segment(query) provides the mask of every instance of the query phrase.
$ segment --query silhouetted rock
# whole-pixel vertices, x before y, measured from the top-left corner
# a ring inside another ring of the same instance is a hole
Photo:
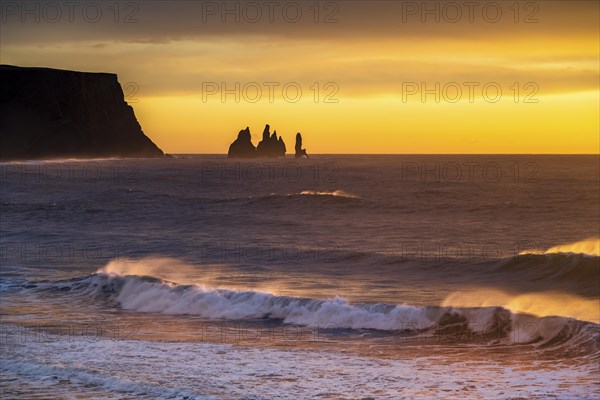
[[[276,131],[271,134],[270,131],[270,127],[267,123],[263,132],[262,139],[255,148],[251,141],[250,131],[248,127],[246,129],[239,132],[238,137],[230,146],[228,153],[228,157],[231,158],[235,157],[240,158],[269,157],[269,158],[284,157],[287,150],[282,137],[278,137]]]
[[[268,157],[272,158],[281,157],[285,157],[286,149],[285,143],[284,143],[282,138],[277,138],[276,130],[271,136],[270,131],[270,127],[267,123],[263,132],[263,139],[258,144],[256,153],[258,157]]]
[[[305,149],[302,149],[302,138],[301,133],[298,132],[296,136],[295,151],[295,158],[303,158],[301,157],[309,158]]]
[[[245,129],[240,131],[236,140],[230,145],[228,153],[228,158],[252,158],[256,157],[256,149],[251,140],[251,136],[249,126]]]
[[[143,132],[134,114],[133,108],[125,102],[123,92],[115,74],[79,72],[46,68],[27,68],[5,65],[0,65],[0,153],[0,159],[29,159],[74,157],[79,158],[112,157],[163,157],[163,153]]]
[[[278,142],[278,152],[283,156],[285,156],[286,150],[287,150],[284,142],[282,137],[280,135]]]

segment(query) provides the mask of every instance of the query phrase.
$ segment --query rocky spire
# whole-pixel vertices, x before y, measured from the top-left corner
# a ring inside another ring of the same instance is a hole
[[[248,127],[245,129],[239,132],[238,137],[230,146],[228,156],[230,158],[236,157],[241,158],[268,157],[270,158],[285,157],[286,150],[286,146],[282,137],[278,137],[275,130],[271,135],[270,130],[270,126],[267,124],[264,129],[262,139],[255,148],[251,141],[250,131]]]
[[[300,158],[305,157],[303,158],[308,158],[308,156],[305,149],[302,149],[302,137],[300,132],[298,132],[296,136],[295,151],[295,158]]]
[[[282,138],[277,138],[277,132],[275,131],[270,135],[270,127],[267,123],[263,132],[263,140],[258,144],[257,151],[257,156],[260,157],[270,157],[268,158],[285,157],[286,148]]]

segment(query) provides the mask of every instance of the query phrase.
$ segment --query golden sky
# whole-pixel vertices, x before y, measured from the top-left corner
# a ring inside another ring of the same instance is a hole
[[[48,7],[42,2],[3,2],[0,30],[0,63],[116,73],[145,132],[167,153],[224,153],[239,130],[249,125],[256,145],[267,122],[283,136],[290,152],[296,132],[302,132],[308,153],[599,153],[599,73],[599,3],[595,1],[463,1],[356,1],[241,2],[173,1],[125,2],[79,2],[71,10],[59,1]]]

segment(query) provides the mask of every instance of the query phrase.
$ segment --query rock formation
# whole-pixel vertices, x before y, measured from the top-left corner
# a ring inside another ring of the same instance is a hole
[[[247,126],[246,129],[240,131],[236,140],[230,145],[228,153],[228,158],[253,158],[257,156],[255,146],[252,144],[250,130]]]
[[[236,140],[230,145],[228,153],[228,158],[244,158],[267,157],[272,158],[281,157],[285,157],[286,147],[282,137],[278,137],[275,130],[271,135],[268,123],[264,128],[262,139],[256,148],[252,145],[250,130],[248,127],[240,131]],[[296,158],[303,157],[307,158],[306,150],[302,149],[302,138],[300,132],[296,136]]]
[[[298,132],[296,136],[295,151],[295,158],[309,158],[305,149],[302,149],[302,138],[301,133]]]
[[[285,143],[284,143],[282,138],[277,137],[276,130],[271,136],[270,131],[270,127],[267,123],[263,132],[263,138],[258,144],[256,152],[258,157],[267,157],[272,158],[281,157],[285,157],[286,149]]]
[[[278,142],[278,151],[284,158],[285,156],[286,150],[287,150],[284,142],[282,137],[280,135]]]
[[[112,157],[163,157],[163,152],[143,133],[132,108],[125,102],[124,95],[116,74],[79,72],[46,68],[27,68],[5,65],[0,65],[0,155],[0,159],[16,159]]]

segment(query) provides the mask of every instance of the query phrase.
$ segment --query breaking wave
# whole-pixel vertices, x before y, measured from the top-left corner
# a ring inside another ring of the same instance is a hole
[[[520,253],[521,255],[532,254],[540,255],[541,254],[583,254],[583,255],[599,257],[600,255],[600,238],[589,238],[584,240],[572,243],[553,246],[545,251],[533,250],[528,250]]]
[[[95,301],[106,301],[113,306],[132,311],[173,315],[192,315],[213,320],[276,320],[282,323],[333,329],[421,332],[434,333],[451,329],[459,329],[506,344],[518,343],[559,344],[576,341],[577,346],[584,346],[587,354],[599,352],[598,340],[600,332],[597,324],[559,316],[537,316],[515,312],[501,306],[465,307],[455,306],[449,298],[442,306],[421,307],[404,304],[381,304],[351,303],[341,297],[320,299],[284,296],[249,290],[237,290],[209,287],[197,284],[182,285],[148,276],[120,275],[103,269],[94,274],[69,280],[48,282],[38,286],[36,290],[51,290]]]

